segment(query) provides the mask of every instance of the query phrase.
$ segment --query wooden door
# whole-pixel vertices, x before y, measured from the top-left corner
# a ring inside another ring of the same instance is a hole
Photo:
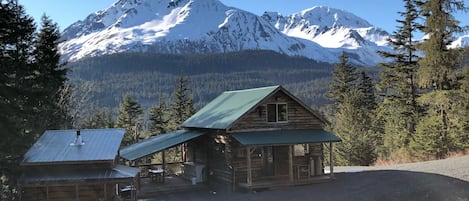
[[[273,157],[275,169],[275,176],[279,176],[288,175],[289,173],[289,162],[288,164],[289,159],[288,155],[289,151],[289,147],[287,146],[274,146],[273,149]]]
[[[263,176],[270,177],[270,176],[274,176],[274,167],[275,169],[274,163],[273,150],[271,146],[266,146],[268,147],[263,147],[262,150],[263,161],[262,162],[263,166],[262,171]]]

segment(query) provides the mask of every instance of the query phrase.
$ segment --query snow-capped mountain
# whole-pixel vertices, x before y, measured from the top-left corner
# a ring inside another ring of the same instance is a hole
[[[450,47],[453,48],[465,47],[469,47],[469,34],[467,35],[461,36],[456,39],[456,40],[451,43]]]
[[[280,14],[271,12],[260,16],[235,8],[226,6],[218,0],[119,0],[108,8],[89,15],[85,20],[76,22],[64,30],[63,37],[66,41],[59,45],[64,60],[74,61],[86,57],[130,51],[135,52],[151,51],[165,53],[213,53],[228,52],[253,49],[271,50],[289,55],[299,55],[320,61],[336,62],[341,51],[351,52],[350,58],[352,62],[362,65],[373,65],[382,60],[376,55],[376,50],[385,48],[386,32],[374,27],[364,20],[347,12],[324,7],[314,7],[293,15],[284,17]]]
[[[288,16],[283,16],[279,13],[273,12],[265,12],[262,17],[267,20],[283,33],[289,36],[301,38],[315,42],[319,44],[323,47],[349,52],[358,55],[363,63],[375,63],[383,59],[375,52],[379,50],[389,51],[386,40],[390,36],[387,32],[370,24],[369,22],[349,12],[322,6],[316,6]]]

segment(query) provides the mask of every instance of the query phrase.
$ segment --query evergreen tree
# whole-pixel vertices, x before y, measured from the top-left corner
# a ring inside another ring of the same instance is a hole
[[[58,47],[60,36],[59,28],[56,23],[53,23],[51,19],[44,15],[42,17],[41,28],[38,35],[34,52],[36,69],[36,77],[35,82],[37,87],[35,92],[38,96],[42,97],[40,105],[43,107],[39,109],[38,122],[38,127],[45,128],[40,130],[52,129],[56,129],[67,126],[68,124],[67,120],[71,118],[67,117],[67,112],[63,110],[63,105],[59,105],[60,93],[65,84],[67,71],[60,62],[60,55],[58,51]],[[63,104],[68,104],[68,102],[64,102]]]
[[[116,128],[125,128],[126,132],[123,141],[123,146],[130,145],[135,143],[139,141],[140,137],[140,127],[142,119],[141,116],[143,112],[139,103],[133,99],[130,94],[126,94],[123,98],[123,102],[120,104],[119,113],[115,125]]]
[[[350,91],[351,87],[355,83],[358,78],[356,72],[356,68],[349,63],[347,54],[344,51],[340,56],[340,62],[336,64],[334,69],[332,73],[333,77],[331,82],[329,85],[329,91],[325,94],[328,99],[334,101],[334,105],[330,106],[334,109],[340,104],[344,101],[344,97],[347,92]]]
[[[31,62],[33,46],[35,27],[33,20],[30,16],[26,15],[23,7],[18,5],[16,1],[11,0],[9,1],[0,1],[0,112],[0,196],[0,200],[16,200],[17,193],[16,186],[16,175],[18,175],[20,161],[22,156],[33,142],[38,133],[32,126],[32,119],[37,101],[36,97],[31,95],[31,89],[34,83]]]
[[[337,64],[333,72],[333,80],[330,85],[329,90],[326,95],[331,100],[335,101],[333,108],[336,112],[334,116],[332,128],[333,132],[343,139],[335,148],[337,155],[337,161],[339,165],[368,165],[375,161],[376,157],[376,152],[375,148],[379,143],[379,139],[375,134],[373,118],[375,112],[376,104],[373,81],[364,71],[360,73],[360,78],[356,73],[356,69],[348,63],[347,55],[344,52],[340,57],[340,63]]]
[[[336,116],[336,123],[333,129],[334,133],[342,139],[342,142],[337,144],[335,147],[336,156],[338,165],[369,165],[375,161],[376,157],[376,152],[375,148],[377,144],[376,137],[371,125],[373,115],[373,111],[368,110],[368,107],[364,105],[364,99],[366,99],[366,95],[362,91],[355,87],[344,95],[344,101],[338,106],[338,110]]]
[[[421,110],[416,101],[419,95],[417,88],[416,77],[416,73],[418,69],[418,57],[416,53],[416,42],[413,41],[414,33],[421,27],[417,22],[419,15],[417,7],[418,2],[414,0],[405,0],[405,12],[398,12],[403,18],[403,20],[396,20],[400,25],[387,42],[393,47],[393,52],[379,52],[383,57],[393,60],[389,63],[383,63],[384,69],[381,73],[381,80],[377,87],[382,91],[381,95],[384,99],[379,106],[379,118],[383,120],[385,154],[388,158],[390,154],[402,151],[408,149],[409,143],[415,131],[415,127]]]
[[[180,125],[187,119],[195,113],[195,110],[193,102],[193,97],[190,93],[189,83],[187,78],[183,76],[179,76],[178,83],[174,92],[173,95],[174,100],[170,107],[171,112],[170,115],[170,124],[171,122],[170,130],[174,130],[178,129]]]
[[[58,59],[54,61],[50,60],[46,65],[44,58],[51,56],[42,51],[44,42],[51,42],[57,44],[58,31],[44,31],[47,29],[54,30],[54,23],[47,21],[52,26],[45,25],[36,36],[36,27],[32,18],[26,14],[24,8],[14,0],[0,1],[0,126],[0,173],[1,200],[15,200],[16,192],[15,187],[21,158],[34,141],[46,129],[55,127],[44,117],[53,116],[60,113],[57,109],[59,99],[48,95],[55,94],[62,88],[66,72],[64,71],[59,76],[53,68],[58,65]],[[52,47],[49,53],[58,55],[57,50]],[[62,80],[55,85],[49,85],[56,80]],[[43,70],[48,66],[50,70]]]
[[[358,90],[363,94],[364,98],[362,101],[362,105],[361,107],[365,108],[370,111],[374,111],[375,110],[377,106],[375,93],[374,86],[372,79],[369,77],[365,71],[361,71],[360,74],[357,86]]]
[[[420,67],[418,72],[419,76],[419,84],[421,87],[438,90],[447,90],[454,89],[455,80],[456,78],[455,74],[458,66],[459,54],[455,54],[454,50],[447,48],[454,40],[454,34],[459,33],[463,30],[459,25],[459,21],[455,19],[452,13],[459,11],[466,11],[467,9],[464,4],[464,1],[456,0],[428,0],[420,3],[420,6],[422,14],[425,18],[425,23],[421,30],[428,36],[419,47],[426,56],[419,61]]]
[[[80,126],[80,128],[94,129],[105,128],[113,128],[115,123],[114,122],[112,118],[112,114],[111,111],[106,110],[102,109],[97,109],[87,118],[84,121]]]
[[[168,121],[167,118],[167,109],[164,101],[162,96],[160,96],[159,100],[159,104],[150,108],[150,118],[149,116],[150,124],[150,132],[152,136],[153,136],[166,133]]]
[[[449,49],[448,46],[454,39],[454,34],[459,32],[463,29],[458,25],[459,22],[453,17],[452,12],[467,10],[463,1],[451,0],[429,0],[421,3],[422,14],[425,18],[425,24],[422,30],[429,37],[419,47],[426,56],[419,61],[419,85],[429,91],[421,97],[419,102],[427,108],[425,115],[417,125],[412,148],[415,153],[420,157],[428,157],[441,158],[445,157],[447,153],[458,150],[461,145],[455,141],[461,137],[462,123],[455,110],[460,105],[458,100],[461,94],[459,89],[459,83],[457,78],[460,71],[459,66],[461,51],[456,49]]]

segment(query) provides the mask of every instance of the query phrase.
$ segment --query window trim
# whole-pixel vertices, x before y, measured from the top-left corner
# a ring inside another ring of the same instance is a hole
[[[288,111],[288,103],[284,102],[279,102],[277,103],[268,103],[265,105],[266,111],[266,122],[269,123],[288,123],[289,118]],[[286,120],[284,121],[279,121],[279,105],[285,105],[286,115]],[[269,109],[268,105],[275,105],[275,121],[269,121]]]

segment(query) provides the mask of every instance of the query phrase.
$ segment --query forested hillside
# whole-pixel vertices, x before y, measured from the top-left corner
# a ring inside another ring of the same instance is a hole
[[[194,96],[196,108],[199,108],[222,92],[228,90],[274,85],[282,85],[304,100],[309,105],[321,106],[328,102],[322,95],[327,90],[332,68],[331,64],[318,62],[302,57],[292,57],[269,51],[244,51],[233,53],[206,55],[172,55],[149,53],[124,53],[85,59],[67,65],[71,70],[70,79],[78,87],[82,86],[91,87],[89,102],[95,104],[95,106],[116,108],[120,102],[124,94],[130,93],[145,107],[156,104],[160,95],[168,99],[177,82],[177,78],[182,75],[188,77],[190,87]]]

